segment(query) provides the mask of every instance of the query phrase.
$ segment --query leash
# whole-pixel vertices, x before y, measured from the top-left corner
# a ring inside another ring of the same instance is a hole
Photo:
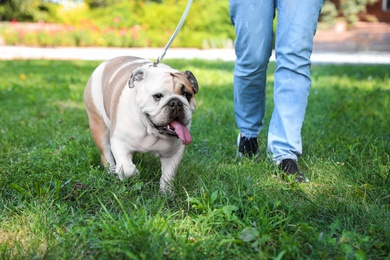
[[[162,60],[166,53],[168,49],[177,35],[181,28],[188,14],[193,1],[194,0],[188,0],[188,1],[187,5],[177,26],[173,34],[163,50],[163,51],[161,54],[153,64],[153,66],[155,66],[156,67],[161,60]]]

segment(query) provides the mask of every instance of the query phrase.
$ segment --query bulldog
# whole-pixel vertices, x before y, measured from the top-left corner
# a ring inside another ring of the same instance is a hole
[[[139,173],[132,159],[135,152],[152,153],[160,158],[161,166],[160,190],[164,192],[169,190],[183,156],[185,146],[192,141],[190,130],[191,123],[196,104],[195,95],[198,91],[198,83],[195,77],[190,71],[180,72],[164,64],[156,65],[150,61],[137,57],[125,56],[111,59],[104,62],[96,68],[89,79],[84,92],[84,99],[89,121],[90,130],[94,140],[100,152],[103,165],[109,168],[109,172],[117,174],[120,180],[133,176]]]

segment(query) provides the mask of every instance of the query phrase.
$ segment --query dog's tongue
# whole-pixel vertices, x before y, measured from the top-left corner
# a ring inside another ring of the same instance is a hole
[[[182,141],[184,145],[185,145],[189,144],[192,140],[192,139],[191,135],[187,127],[182,124],[181,123],[177,121],[172,121],[170,125],[175,129],[175,132]]]

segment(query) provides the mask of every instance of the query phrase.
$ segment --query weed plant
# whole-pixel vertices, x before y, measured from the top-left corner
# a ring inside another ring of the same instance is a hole
[[[390,259],[390,166],[389,162],[390,96],[389,66],[355,65],[313,65],[312,70],[313,83],[306,118],[302,133],[304,154],[300,160],[301,169],[312,181],[307,184],[299,184],[283,180],[275,167],[270,163],[266,153],[266,126],[259,136],[261,152],[254,160],[237,158],[236,129],[233,112],[232,72],[234,64],[230,62],[195,60],[167,60],[166,63],[180,70],[190,69],[196,76],[200,86],[192,129],[193,141],[187,148],[175,182],[175,195],[163,195],[158,192],[160,167],[158,159],[148,154],[137,154],[135,161],[141,173],[139,177],[121,182],[102,168],[98,151],[92,140],[83,103],[83,89],[90,75],[99,62],[83,61],[0,61],[0,117],[0,259]],[[269,121],[272,110],[272,92],[274,63],[269,66],[265,126]]]

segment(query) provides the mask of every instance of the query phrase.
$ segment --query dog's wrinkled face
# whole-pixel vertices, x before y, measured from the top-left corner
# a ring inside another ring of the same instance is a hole
[[[190,71],[181,72],[161,70],[161,68],[152,67],[148,68],[139,68],[134,71],[129,81],[129,87],[132,88],[134,87],[138,93],[136,101],[140,109],[141,113],[145,115],[150,124],[156,129],[159,135],[177,137],[181,139],[184,145],[190,143],[192,139],[189,130],[191,123],[192,115],[195,110],[195,95],[198,91],[198,84],[196,79]]]

